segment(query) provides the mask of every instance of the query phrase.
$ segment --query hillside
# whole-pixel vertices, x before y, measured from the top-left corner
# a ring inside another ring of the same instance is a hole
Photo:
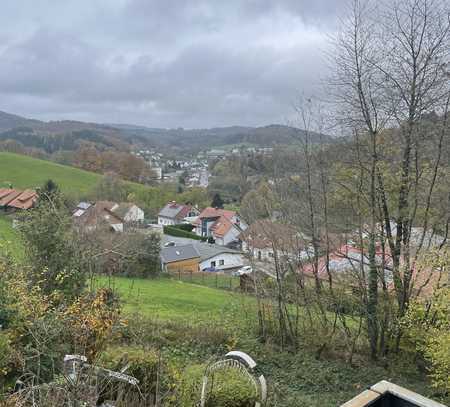
[[[75,150],[83,143],[95,144],[99,150],[110,149],[121,151],[128,151],[139,147],[145,146],[167,150],[196,152],[212,148],[240,145],[244,144],[259,147],[265,147],[279,144],[286,145],[299,144],[305,137],[305,131],[294,127],[276,124],[259,127],[232,126],[204,129],[190,129],[176,128],[170,129],[154,128],[130,124],[101,124],[67,120],[46,122],[37,120],[29,119],[0,111],[0,141],[13,140],[28,148],[38,148],[49,154],[62,150],[71,151]],[[312,134],[311,143],[332,143],[334,138],[323,134]]]
[[[168,147],[178,148],[181,150],[203,150],[215,147],[222,147],[232,145],[244,144],[258,146],[258,147],[271,146],[279,144],[286,145],[298,144],[304,140],[306,135],[306,131],[289,126],[272,124],[267,126],[259,127],[250,127],[234,126],[218,128],[204,129],[152,129],[139,126],[123,125],[110,125],[113,126],[118,126],[130,139],[137,138],[141,141],[144,140],[155,147],[167,148]],[[311,142],[320,144],[333,142],[333,138],[323,134],[311,133]]]
[[[87,192],[94,187],[101,177],[101,175],[47,161],[37,159],[27,156],[19,155],[10,153],[0,152],[0,186],[3,187],[10,184],[17,188],[33,188],[41,186],[46,180],[51,179],[55,181],[64,192],[71,193],[75,192],[80,193]]]
[[[89,192],[98,182],[102,177],[102,175],[90,172],[76,168],[34,158],[26,156],[3,152],[0,152],[0,187],[4,187],[10,184],[18,188],[35,188],[41,186],[46,180],[51,179],[56,182],[63,192],[77,195]],[[144,185],[130,182],[125,182],[131,190],[138,193],[146,191],[150,189]]]
[[[94,123],[88,123],[67,120],[46,122],[37,120],[29,119],[0,111],[0,142],[11,140],[19,143],[26,148],[37,148],[48,154],[62,150],[71,151],[77,150],[82,142],[86,143],[95,144],[99,150],[110,149],[118,151],[130,151],[132,143],[122,131],[111,127]]]

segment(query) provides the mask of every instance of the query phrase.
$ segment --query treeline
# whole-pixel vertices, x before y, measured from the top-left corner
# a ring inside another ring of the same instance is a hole
[[[444,395],[448,390],[449,351],[438,350],[448,346],[449,306],[450,140],[449,108],[450,104],[450,72],[448,68],[448,49],[450,30],[448,2],[396,1],[391,6],[367,2],[355,2],[334,40],[334,72],[327,85],[331,104],[325,105],[314,98],[303,98],[296,107],[299,124],[308,132],[299,151],[273,157],[264,182],[243,198],[241,210],[249,223],[269,217],[296,229],[295,247],[289,249],[269,225],[263,233],[273,249],[275,280],[268,288],[263,277],[255,282],[260,308],[259,317],[260,335],[268,340],[275,338],[282,346],[297,350],[305,341],[316,349],[318,357],[330,351],[344,355],[351,364],[356,353],[368,352],[373,360],[393,361],[400,355],[433,371],[432,378]],[[348,137],[332,146],[316,146],[311,140],[325,128],[340,128]],[[348,312],[350,303],[355,311]]]

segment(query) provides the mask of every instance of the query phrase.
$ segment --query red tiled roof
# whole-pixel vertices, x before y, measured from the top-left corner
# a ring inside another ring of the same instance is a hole
[[[38,198],[38,194],[35,191],[31,190],[25,190],[18,196],[12,201],[8,204],[8,206],[13,207],[17,209],[29,209],[34,206],[34,205]]]
[[[28,189],[24,191],[12,189],[0,189],[0,206],[5,206],[14,208],[19,209],[29,209],[34,205],[38,198],[38,194],[34,190]]]
[[[437,287],[445,285],[449,275],[445,275],[442,271],[429,268],[421,268],[414,264],[411,268],[412,273],[411,280],[413,296],[417,296],[426,297],[431,295]],[[344,245],[329,255],[330,265],[334,262],[334,266],[340,262],[342,265],[342,271],[331,266],[330,273],[336,277],[345,269],[348,270],[354,267],[356,272],[361,265],[361,259],[357,257],[362,255],[361,249],[350,245]],[[326,257],[324,256],[319,259],[317,277],[325,281],[328,277],[326,267]],[[311,258],[311,262],[302,266],[300,270],[307,275],[314,276],[314,268]],[[387,248],[385,255],[386,272],[392,265],[392,258]],[[377,246],[376,253],[378,268],[381,264],[382,249]],[[388,282],[388,289],[392,291],[395,289],[393,281]],[[365,266],[368,265],[368,259],[365,252],[363,260]],[[403,270],[399,273],[403,276]]]
[[[209,229],[213,231],[214,235],[221,237],[225,236],[228,232],[234,225],[233,223],[224,216],[220,216],[216,221]]]
[[[270,248],[274,245],[280,250],[288,252],[293,252],[298,251],[306,245],[305,240],[292,226],[272,221],[266,219],[257,221],[252,224],[240,235],[240,239],[248,243],[250,247],[261,249]]]
[[[231,220],[235,215],[236,217],[236,212],[234,211],[215,208],[210,207],[206,207],[199,215],[194,223],[194,225],[200,225],[201,223],[201,219],[210,218],[218,218],[222,217],[226,220],[231,221]],[[213,225],[212,228],[214,227]]]
[[[188,217],[189,213],[193,210],[193,207],[190,205],[183,205],[181,209],[177,214],[175,217],[175,218],[179,220],[183,220],[184,218]]]
[[[236,215],[235,211],[228,210],[215,208],[211,207],[207,207],[200,213],[199,218],[211,218],[223,216],[229,220],[230,220]]]

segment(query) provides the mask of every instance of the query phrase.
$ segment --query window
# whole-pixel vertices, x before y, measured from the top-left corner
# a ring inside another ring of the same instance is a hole
[[[219,265],[223,266],[224,264],[224,260],[219,260]]]
[[[261,260],[262,254],[261,256],[261,251],[258,251],[257,254],[258,260]]]
[[[269,252],[268,255],[270,257],[274,257],[274,254],[271,252]]]
[[[216,265],[216,261],[212,261],[211,263],[211,267],[214,268]]]

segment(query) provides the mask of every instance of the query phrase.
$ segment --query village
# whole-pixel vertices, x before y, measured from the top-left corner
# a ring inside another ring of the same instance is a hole
[[[102,234],[123,234],[127,236],[135,234],[156,234],[160,241],[160,266],[163,273],[178,278],[206,273],[240,278],[239,288],[245,289],[252,284],[253,276],[260,275],[270,279],[276,279],[277,263],[284,262],[291,266],[282,273],[299,273],[303,278],[327,281],[331,274],[336,282],[345,286],[354,282],[354,276],[360,269],[369,270],[368,253],[355,244],[358,232],[344,236],[335,236],[333,243],[334,251],[322,256],[317,256],[311,243],[311,238],[299,232],[289,224],[275,220],[263,219],[248,225],[238,212],[214,207],[199,208],[189,203],[168,202],[159,212],[156,223],[147,223],[144,211],[135,204],[128,202],[97,201],[93,202],[79,202],[73,210],[72,216],[74,228],[85,233],[98,231]],[[0,190],[0,210],[11,217],[12,226],[17,227],[18,223],[15,213],[32,209],[39,200],[39,190],[4,188]],[[418,270],[412,277],[415,281],[417,292],[422,296],[428,296],[446,277],[431,271]],[[430,250],[446,244],[446,237],[416,227],[411,230],[411,247],[424,246]],[[377,264],[384,269],[384,281],[393,290],[392,257],[378,247]],[[395,235],[396,225],[391,222],[390,228]]]
[[[0,407],[447,407],[450,401],[450,0],[376,0],[256,1],[66,0],[62,2],[17,0],[4,5],[0,14],[0,363]]]

